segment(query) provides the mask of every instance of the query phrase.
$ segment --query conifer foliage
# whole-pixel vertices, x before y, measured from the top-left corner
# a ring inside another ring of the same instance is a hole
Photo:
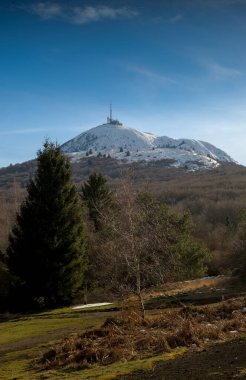
[[[83,284],[83,274],[86,268],[85,249],[85,241],[82,214],[82,207],[79,195],[71,180],[70,165],[57,144],[46,141],[37,156],[38,167],[34,180],[30,180],[27,190],[28,194],[17,217],[17,221],[9,239],[9,246],[7,250],[7,259],[10,272],[14,275],[12,290],[15,295],[13,301],[20,301],[22,306],[33,307],[35,302],[43,302],[47,307],[65,305],[71,301]]]
[[[86,204],[88,208],[90,218],[94,225],[96,231],[100,230],[102,226],[102,216],[105,212],[112,204],[112,194],[109,187],[107,183],[107,179],[100,173],[93,172],[89,177],[87,182],[82,185],[82,199]]]

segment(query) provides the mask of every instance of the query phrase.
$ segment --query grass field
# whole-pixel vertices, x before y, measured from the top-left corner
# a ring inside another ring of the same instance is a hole
[[[115,378],[129,374],[134,371],[151,369],[158,362],[163,362],[174,359],[182,354],[186,351],[186,347],[174,349],[170,352],[162,353],[152,356],[145,355],[135,360],[117,362],[106,366],[94,365],[89,368],[82,370],[77,370],[74,368],[65,368],[41,370],[36,365],[34,361],[49,349],[53,347],[63,338],[76,335],[76,333],[96,329],[103,325],[103,324],[108,317],[116,317],[121,312],[112,310],[112,305],[86,310],[74,310],[70,308],[57,309],[36,314],[30,314],[15,316],[8,316],[8,320],[0,323],[0,379],[5,380],[63,379],[80,380],[91,380],[95,379],[106,380]],[[224,297],[221,293],[224,292],[228,298],[234,294],[236,290],[234,289],[224,291],[219,285],[216,292],[216,284],[211,284],[208,279],[208,286],[202,283],[196,287],[193,283],[187,283],[183,286],[178,285],[176,291],[172,289],[165,291],[158,290],[150,294],[146,295],[146,304],[148,308],[147,315],[151,316],[158,315],[160,308],[168,308],[173,307],[177,308],[178,305],[171,305],[169,301],[172,296],[179,303],[199,303],[199,297],[206,298],[206,302],[209,303],[209,296],[214,303],[214,295],[218,296],[218,300]]]
[[[106,307],[102,307],[96,312],[94,308],[92,313],[88,313],[83,311],[75,311],[69,308],[58,309],[38,314],[26,315],[21,316],[0,324],[0,379],[21,379],[56,378],[66,378],[67,374],[62,375],[61,373],[57,376],[53,373],[45,375],[50,377],[45,377],[41,374],[37,374],[32,368],[31,361],[58,340],[79,331],[83,331],[99,327],[107,317],[108,313],[104,311]]]
[[[186,349],[182,348],[171,353],[167,353],[151,358],[147,358],[130,362],[123,362],[104,367],[98,366],[83,371],[61,370],[37,371],[32,362],[43,353],[49,347],[56,343],[58,339],[74,334],[78,331],[83,331],[100,327],[107,317],[117,313],[110,311],[112,307],[108,307],[109,313],[106,307],[100,307],[89,312],[75,311],[69,308],[61,309],[57,309],[49,312],[32,315],[26,315],[0,324],[0,379],[8,380],[41,379],[69,379],[73,380],[82,379],[111,379],[116,376],[126,374],[138,369],[149,369],[156,362],[162,360],[169,360],[183,353]]]

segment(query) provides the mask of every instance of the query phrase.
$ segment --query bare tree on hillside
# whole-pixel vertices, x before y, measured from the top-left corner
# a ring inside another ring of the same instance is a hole
[[[204,270],[203,263],[208,251],[190,239],[191,223],[190,217],[186,214],[177,214],[155,200],[148,193],[137,193],[131,183],[127,180],[122,183],[121,190],[116,196],[117,212],[109,213],[104,218],[105,223],[104,230],[100,235],[99,243],[102,249],[97,250],[96,260],[97,270],[101,271],[102,279],[108,286],[109,282],[113,288],[122,294],[133,292],[138,296],[142,319],[145,315],[142,292],[144,288],[154,285],[161,284],[176,278],[180,278],[189,276],[188,272],[193,270],[194,274],[203,274]]]

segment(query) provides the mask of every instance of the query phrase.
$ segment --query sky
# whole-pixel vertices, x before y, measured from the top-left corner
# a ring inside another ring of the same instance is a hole
[[[102,0],[11,1],[1,0],[0,5],[0,167],[33,159],[47,137],[61,144],[81,133],[105,122],[109,112],[109,104],[113,103],[113,117],[117,118],[127,126],[158,135],[176,138],[189,138],[207,141],[224,150],[241,164],[246,164],[246,0]]]

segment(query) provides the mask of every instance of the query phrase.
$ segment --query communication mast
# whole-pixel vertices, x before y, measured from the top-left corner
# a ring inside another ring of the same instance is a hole
[[[110,110],[109,117],[107,117],[107,124],[122,126],[122,122],[121,124],[117,119],[113,119],[112,114],[112,105],[110,102]]]
[[[110,121],[114,120],[112,118],[112,104],[110,102]]]

